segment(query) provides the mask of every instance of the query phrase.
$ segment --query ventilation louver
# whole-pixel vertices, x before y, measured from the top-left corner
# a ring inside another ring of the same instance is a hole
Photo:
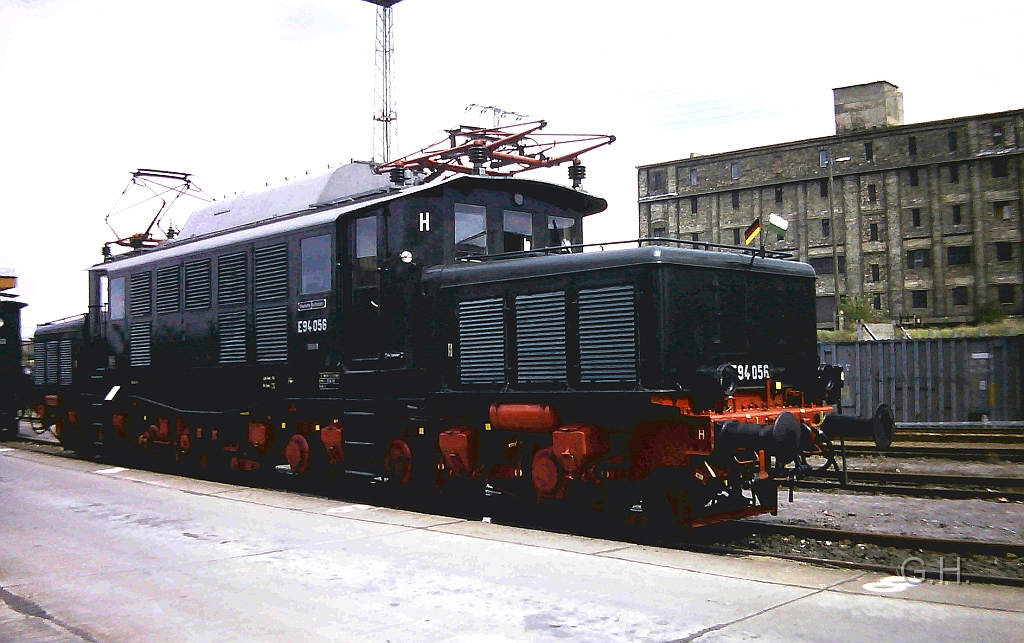
[[[151,290],[152,275],[149,271],[132,274],[130,278],[130,313],[132,317],[145,316],[150,315],[152,311]]]
[[[58,384],[59,380],[59,341],[51,341],[46,343],[45,372],[45,384]]]
[[[159,315],[180,313],[180,266],[176,265],[158,269],[156,275],[156,310]]]
[[[130,366],[135,367],[141,367],[150,366],[151,362],[151,321],[133,323],[130,332]]]
[[[616,286],[579,291],[579,326],[580,378],[582,382],[627,382],[636,380],[636,347],[634,286]]]
[[[504,305],[502,299],[490,299],[459,303],[459,357],[460,379],[463,384],[502,384],[505,380],[504,337],[503,313]]]
[[[242,363],[246,361],[247,346],[246,337],[246,324],[245,311],[220,313],[218,319],[219,341],[219,364]]]
[[[208,309],[211,304],[211,259],[198,260],[184,264],[184,272],[185,310],[199,310]]]
[[[279,244],[255,250],[255,293],[257,302],[271,301],[287,297],[288,291],[287,269],[288,265],[287,244]]]
[[[522,383],[529,382],[557,382],[566,380],[565,292],[561,291],[532,295],[521,295],[516,298],[516,346],[518,361],[518,381]]]
[[[219,306],[242,304],[246,303],[246,257],[244,252],[239,252],[218,257],[218,278],[217,297]]]
[[[59,356],[59,382],[61,386],[71,386],[73,373],[73,348],[71,339],[65,339],[60,341]]]
[[[256,358],[258,362],[277,362],[286,361],[288,357],[288,306],[276,306],[255,311]]]
[[[36,341],[34,344],[33,381],[35,385],[45,385],[46,343],[41,341]]]

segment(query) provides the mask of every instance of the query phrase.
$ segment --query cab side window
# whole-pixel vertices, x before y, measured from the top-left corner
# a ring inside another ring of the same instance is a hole
[[[125,281],[124,277],[118,277],[109,280],[109,300],[110,319],[115,320],[123,319],[125,316]]]
[[[455,215],[455,251],[456,257],[460,257],[487,254],[487,241],[486,208],[482,206],[456,203],[454,207]]]
[[[331,289],[332,264],[330,235],[322,235],[301,240],[300,245],[301,267],[301,295],[326,292]]]

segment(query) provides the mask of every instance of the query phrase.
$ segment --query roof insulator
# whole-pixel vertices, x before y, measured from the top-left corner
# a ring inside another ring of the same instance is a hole
[[[467,153],[469,160],[473,163],[474,169],[474,174],[483,175],[485,171],[483,167],[489,156],[489,152],[485,147],[474,145],[468,149]]]
[[[394,167],[390,169],[389,177],[391,182],[398,186],[404,186],[405,182],[405,172],[404,168],[400,167]]]
[[[574,159],[568,170],[568,175],[572,182],[573,188],[578,189],[586,175],[586,168],[578,159]]]

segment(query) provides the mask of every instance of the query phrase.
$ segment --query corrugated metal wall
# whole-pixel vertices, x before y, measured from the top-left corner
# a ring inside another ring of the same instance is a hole
[[[834,343],[819,343],[818,350],[822,363],[835,363],[844,366],[846,376],[842,406],[844,413],[867,415],[881,402],[891,406],[897,422],[954,422],[979,421],[984,417],[991,421],[1014,421],[1023,419],[1021,395],[1021,337],[981,337],[976,338],[932,339]]]

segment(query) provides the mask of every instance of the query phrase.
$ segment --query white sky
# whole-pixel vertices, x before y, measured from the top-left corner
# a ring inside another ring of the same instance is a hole
[[[552,132],[614,133],[619,141],[584,158],[589,172],[583,188],[608,199],[609,210],[588,220],[587,242],[637,237],[636,165],[834,133],[831,88],[885,79],[901,87],[907,123],[1024,107],[1024,2],[666,2],[405,0],[394,8],[399,155],[418,149],[455,124],[490,124],[491,116],[463,110],[474,102],[545,118]],[[0,264],[17,270],[26,336],[37,323],[86,310],[86,267],[100,261],[100,246],[113,237],[102,221],[137,167],[191,172],[206,191],[217,198],[372,155],[375,7],[359,0],[218,1],[0,0]],[[193,205],[180,201],[169,217],[180,228]],[[121,235],[141,230],[148,221],[118,219]],[[546,177],[567,183],[564,165]]]

